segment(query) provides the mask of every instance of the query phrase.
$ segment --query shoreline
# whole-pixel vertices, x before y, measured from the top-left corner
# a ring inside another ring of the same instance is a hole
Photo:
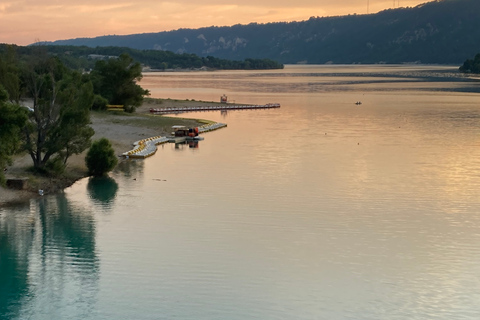
[[[193,107],[201,105],[221,104],[217,102],[145,98],[144,103],[132,114],[114,111],[106,112],[91,112],[91,126],[95,131],[92,141],[102,138],[107,138],[111,143],[116,155],[120,157],[125,152],[131,150],[134,142],[154,136],[170,134],[171,125],[200,126],[208,120],[199,119],[177,118],[156,115],[151,116],[149,109],[156,106],[167,107]],[[74,155],[68,159],[66,171],[59,177],[48,177],[35,175],[29,171],[32,161],[28,153],[24,153],[14,157],[12,166],[7,166],[6,178],[28,178],[28,186],[23,190],[0,187],[0,207],[8,206],[26,202],[39,196],[38,189],[44,190],[44,194],[58,193],[83,178],[88,177],[87,168],[84,161],[87,150],[78,155]],[[119,163],[126,160],[120,158]]]

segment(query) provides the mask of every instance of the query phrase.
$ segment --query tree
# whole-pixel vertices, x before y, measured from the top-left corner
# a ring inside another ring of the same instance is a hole
[[[8,103],[8,95],[5,89],[0,84],[0,184],[4,185],[5,181],[4,172],[4,168],[6,165],[11,163],[11,157],[18,149],[20,138],[20,132],[27,119],[26,113],[26,109],[14,104]]]
[[[9,97],[10,101],[18,104],[20,100],[21,92],[20,88],[19,65],[14,48],[11,46],[6,47],[6,52],[0,55],[0,85],[2,85],[7,92]]]
[[[477,53],[475,57],[473,60],[469,59],[467,59],[464,63],[459,69],[461,72],[468,73],[476,73],[476,74],[480,73],[480,52],[478,55]]]
[[[59,153],[59,157],[63,159],[65,165],[69,157],[74,154],[79,154],[88,148],[91,143],[91,138],[94,134],[94,130],[89,126],[90,120],[90,115],[89,111],[94,100],[92,83],[78,73],[74,72],[62,85],[59,96],[59,100],[64,106],[61,111],[60,123],[55,129],[55,133],[58,138],[58,143],[64,147]]]
[[[127,54],[121,54],[118,59],[101,60],[96,63],[95,67],[91,73],[92,81],[94,85],[94,92],[104,97],[111,105],[123,105],[126,112],[133,112],[135,108],[142,105],[144,95],[149,95],[149,91],[144,89],[136,83],[142,79],[142,69],[140,63],[136,62]]]
[[[115,167],[118,162],[113,149],[109,140],[105,138],[101,138],[101,139],[93,142],[86,156],[85,161],[90,175],[97,176],[101,176],[110,171]]]
[[[90,139],[94,132],[89,126],[90,120],[89,111],[93,102],[93,87],[89,78],[66,68],[58,59],[50,57],[32,57],[32,60],[28,61],[23,69],[22,76],[28,94],[33,100],[33,110],[24,129],[25,147],[32,159],[35,168],[43,170],[48,161],[55,157],[55,161],[61,160],[64,166],[71,155],[80,153],[90,145]]]

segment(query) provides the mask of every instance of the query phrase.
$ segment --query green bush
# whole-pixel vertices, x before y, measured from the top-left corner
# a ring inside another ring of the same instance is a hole
[[[101,176],[112,170],[116,165],[118,161],[113,149],[109,140],[105,138],[102,138],[93,142],[91,147],[88,152],[85,159],[88,170],[90,175],[97,176]]]
[[[105,110],[107,109],[108,101],[108,100],[97,94],[97,95],[94,96],[94,100],[92,106],[92,110],[101,110],[99,111]]]

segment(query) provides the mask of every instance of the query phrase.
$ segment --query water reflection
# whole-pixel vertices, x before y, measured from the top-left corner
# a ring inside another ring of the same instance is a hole
[[[116,181],[110,177],[106,176],[104,177],[94,177],[90,178],[88,182],[87,189],[91,198],[96,202],[100,204],[106,205],[110,205],[115,198],[118,190],[118,185]]]
[[[17,210],[8,215],[0,214],[0,319],[6,319],[19,313],[20,303],[28,292],[28,262],[27,255],[33,243],[32,238],[33,227],[22,224],[18,217]],[[21,207],[28,212],[28,206]],[[27,216],[22,215],[22,219]]]
[[[142,160],[137,160],[131,159],[127,161],[120,161],[116,167],[114,172],[120,172],[125,176],[123,177],[136,179],[142,176],[143,176],[144,167],[144,163],[146,163]],[[160,146],[158,147],[164,147],[162,146],[164,145]]]
[[[191,141],[186,141],[178,143],[175,143],[174,146],[175,150],[183,150],[188,146],[189,149],[198,149],[199,147],[199,142],[194,140],[189,140]]]
[[[18,207],[0,216],[0,318],[11,319],[33,318],[38,319],[66,319],[84,318],[92,314],[96,298],[99,264],[95,248],[95,223],[91,216],[81,208],[71,205],[64,194],[46,197],[31,202],[30,206]]]

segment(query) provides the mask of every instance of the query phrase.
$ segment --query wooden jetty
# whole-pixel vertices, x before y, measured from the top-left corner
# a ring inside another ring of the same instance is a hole
[[[244,110],[261,109],[265,109],[280,108],[280,103],[270,103],[263,105],[221,105],[207,106],[185,107],[176,107],[154,108],[150,108],[150,113],[157,114],[177,113],[182,112],[210,111],[223,110]]]

